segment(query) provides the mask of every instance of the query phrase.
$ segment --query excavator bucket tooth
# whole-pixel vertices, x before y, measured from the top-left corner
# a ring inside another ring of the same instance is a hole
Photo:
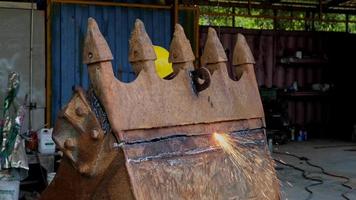
[[[239,34],[233,55],[233,65],[236,77],[229,78],[226,62],[227,57],[214,29],[210,28],[203,53],[200,59],[203,66],[194,69],[193,64],[195,58],[181,25],[176,25],[173,39],[171,44],[169,60],[173,63],[174,75],[170,80],[161,79],[154,70],[156,57],[150,40],[141,21],[137,19],[130,40],[129,59],[138,77],[131,83],[123,83],[115,78],[111,63],[112,57],[111,52],[94,19],[90,18],[84,47],[83,60],[88,66],[88,71],[92,87],[87,91],[77,89],[69,103],[59,114],[53,136],[57,146],[65,153],[59,169],[53,181],[43,193],[40,199],[131,199],[143,200],[194,199],[260,199],[275,200],[280,199],[279,184],[266,142],[264,113],[254,72],[254,58],[243,36]]]

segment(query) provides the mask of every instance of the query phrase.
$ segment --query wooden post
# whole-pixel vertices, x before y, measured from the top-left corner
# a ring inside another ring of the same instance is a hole
[[[311,16],[310,13],[310,11],[306,11],[306,20],[304,21],[305,31],[309,31],[310,29],[310,25],[309,21]]]
[[[235,16],[232,16],[232,27],[235,27],[236,25]],[[232,7],[232,13],[235,14],[236,10],[235,8],[237,7]]]
[[[199,5],[196,6],[195,15],[194,31],[194,35],[195,39],[194,37],[195,42],[194,51],[195,57],[198,58],[199,56],[199,49],[200,39],[199,34],[200,36],[199,26],[200,10]],[[199,63],[195,63],[196,68],[198,65],[199,67]],[[199,62],[199,59],[197,59],[195,60]]]
[[[348,34],[349,30],[349,14],[346,14],[346,31]]]
[[[178,14],[179,16],[179,2],[178,0],[174,0],[173,2],[172,11],[172,33],[174,33],[174,29],[175,23],[176,25],[179,21]]]
[[[319,19],[322,20],[322,0],[319,0]]]

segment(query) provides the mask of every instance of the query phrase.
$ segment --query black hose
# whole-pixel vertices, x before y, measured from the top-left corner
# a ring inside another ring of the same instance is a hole
[[[349,185],[346,184],[350,182],[350,178],[345,176],[335,174],[328,172],[322,167],[318,165],[311,163],[309,158],[300,156],[286,152],[281,152],[275,151],[272,153],[278,154],[290,156],[297,158],[300,160],[304,161],[310,166],[320,169],[322,173],[328,176],[344,179],[345,181],[341,183],[342,186],[348,189],[348,190],[342,193],[341,195],[344,199],[349,200],[351,200],[345,195],[354,189]]]
[[[292,168],[298,171],[302,172],[302,175],[304,179],[310,180],[318,183],[313,183],[306,186],[303,188],[309,193],[309,197],[308,195],[307,199],[311,199],[313,192],[310,188],[311,187],[323,184],[323,180],[321,179],[311,177],[307,176],[306,171],[303,169],[298,167],[291,164],[286,163],[279,160],[277,159],[273,159],[277,162],[281,164]]]
[[[333,148],[348,147],[351,147],[356,146],[355,144],[342,144],[340,145],[333,145],[319,146],[315,146],[314,149],[318,149]]]

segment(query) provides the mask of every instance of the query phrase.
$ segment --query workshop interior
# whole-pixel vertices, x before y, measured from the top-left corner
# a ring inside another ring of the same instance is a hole
[[[210,199],[215,200],[235,199],[248,200],[314,200],[356,199],[356,83],[354,83],[356,71],[356,0],[43,0],[0,0],[0,199],[9,200],[105,199],[126,200]]]

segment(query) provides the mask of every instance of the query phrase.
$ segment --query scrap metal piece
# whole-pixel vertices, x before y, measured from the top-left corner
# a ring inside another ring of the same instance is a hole
[[[53,134],[53,139],[62,152],[67,156],[77,170],[82,174],[88,176],[92,176],[96,174],[97,162],[100,156],[101,149],[103,148],[103,138],[104,132],[101,128],[100,124],[90,107],[83,90],[77,89],[72,99],[69,103],[63,110],[58,119],[55,128],[56,131]]]
[[[14,72],[10,72],[8,76],[8,82],[7,95],[4,101],[4,108],[2,115],[3,119],[0,119],[0,179],[5,181],[6,180],[22,180],[27,177],[29,168],[25,150],[24,140],[21,135],[21,129],[24,122],[24,119],[26,112],[27,95],[23,103],[24,104],[19,105],[14,113],[11,110],[15,103],[15,99],[19,90],[20,86],[20,77],[18,73]]]

